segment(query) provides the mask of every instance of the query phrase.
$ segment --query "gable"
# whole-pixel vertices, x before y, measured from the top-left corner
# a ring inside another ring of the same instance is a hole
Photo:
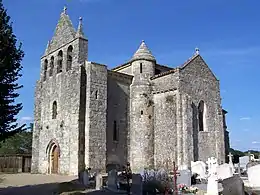
[[[71,21],[69,17],[66,13],[62,13],[59,20],[55,30],[54,36],[53,37],[48,48],[49,53],[50,52],[59,48],[70,41],[72,41],[75,37],[76,33]]]
[[[195,78],[199,78],[208,80],[215,80],[217,83],[218,79],[217,78],[209,67],[204,60],[200,55],[195,55],[183,65],[180,68],[181,72],[185,74],[185,75],[189,74],[192,78],[193,75]]]

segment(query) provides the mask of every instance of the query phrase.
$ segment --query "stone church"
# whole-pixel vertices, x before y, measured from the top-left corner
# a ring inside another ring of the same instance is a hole
[[[36,84],[35,99],[32,164],[31,173],[45,173],[74,175],[86,167],[90,167],[95,170],[105,171],[109,165],[123,166],[129,161],[134,172],[146,167],[161,168],[171,165],[174,160],[179,165],[190,166],[190,162],[199,160],[206,161],[207,157],[215,156],[219,162],[224,162],[229,148],[229,140],[226,128],[225,117],[226,112],[221,105],[220,87],[219,82],[199,53],[197,48],[191,58],[176,68],[158,63],[143,40],[138,49],[127,62],[109,70],[107,65],[89,61],[88,54],[88,40],[83,32],[82,18],[80,18],[77,30],[75,30],[65,8],[60,17],[54,35],[48,43],[44,54],[41,58],[41,69],[40,77]]]

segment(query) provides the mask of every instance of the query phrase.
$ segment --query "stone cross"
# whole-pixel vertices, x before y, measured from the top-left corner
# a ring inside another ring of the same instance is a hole
[[[229,164],[233,163],[232,162],[232,158],[233,156],[230,152],[228,156],[229,158]]]
[[[207,162],[206,162],[208,165],[208,171],[210,175],[216,175],[217,171],[216,169],[218,165],[217,163],[217,159],[213,157],[210,158],[209,157]]]
[[[68,7],[64,6],[63,11],[64,14],[66,14],[67,8]]]

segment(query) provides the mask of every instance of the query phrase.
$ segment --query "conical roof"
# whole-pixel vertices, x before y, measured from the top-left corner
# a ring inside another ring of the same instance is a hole
[[[86,38],[85,37],[83,29],[82,18],[83,17],[80,17],[79,20],[78,28],[76,33],[76,37]]]
[[[154,56],[153,56],[151,52],[143,40],[142,42],[138,49],[133,56],[131,60],[137,60],[142,59],[151,60],[155,61],[156,60]]]

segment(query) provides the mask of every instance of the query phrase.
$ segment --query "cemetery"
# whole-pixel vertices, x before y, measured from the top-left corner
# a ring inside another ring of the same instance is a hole
[[[143,194],[147,195],[160,194],[184,194],[217,195],[221,194],[226,195],[235,195],[256,194],[260,194],[260,164],[258,159],[254,159],[250,153],[248,156],[240,157],[240,162],[237,164],[233,164],[231,152],[228,156],[229,158],[229,163],[218,164],[216,157],[211,157],[205,162],[201,161],[191,162],[191,167],[183,166],[178,168],[173,161],[173,166],[169,170],[161,169],[157,170],[145,168],[139,171],[139,173],[127,173],[123,168],[123,171],[119,171],[115,168],[111,168],[107,173],[96,173],[90,174],[91,169],[87,169],[83,174],[83,182],[86,187],[105,192],[111,192],[114,194],[134,194],[139,195]],[[248,159],[247,163],[245,159]]]

